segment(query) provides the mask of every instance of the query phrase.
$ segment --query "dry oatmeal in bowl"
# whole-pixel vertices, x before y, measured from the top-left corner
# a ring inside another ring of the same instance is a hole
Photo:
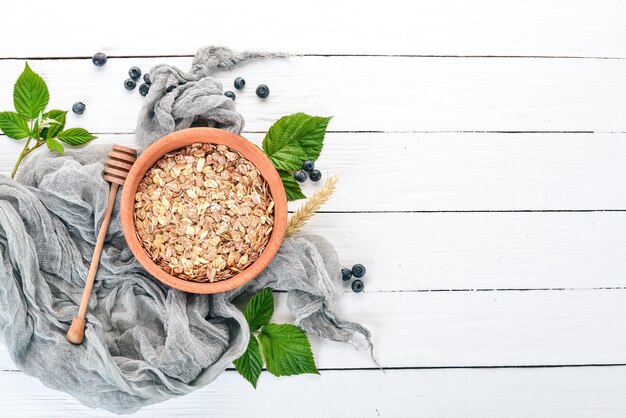
[[[165,155],[149,170],[141,181],[135,195],[134,218],[137,235],[150,258],[165,271],[181,279],[202,282],[212,282],[230,278],[256,261],[267,245],[273,226],[273,213],[274,203],[267,183],[257,168],[240,153],[222,145],[195,143],[177,151]]]
[[[148,272],[170,286],[196,293],[213,293],[233,289],[257,276],[275,255],[284,235],[287,213],[284,189],[277,172],[262,152],[247,140],[232,133],[210,128],[193,128],[172,133],[158,141],[142,153],[130,172],[123,191],[121,215],[123,230],[132,252]]]

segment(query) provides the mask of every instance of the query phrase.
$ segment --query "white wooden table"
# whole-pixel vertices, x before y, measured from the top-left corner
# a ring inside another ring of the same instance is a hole
[[[253,63],[218,76],[227,87],[241,74],[249,87],[237,97],[238,108],[247,121],[244,135],[257,143],[276,118],[297,111],[334,116],[319,165],[325,176],[340,173],[339,191],[306,228],[333,241],[346,267],[360,261],[368,267],[364,294],[347,293],[340,303],[340,316],[361,322],[373,332],[377,358],[386,371],[379,371],[366,354],[338,344],[313,339],[313,350],[322,375],[278,379],[263,373],[256,391],[233,371],[227,371],[212,384],[188,396],[143,409],[137,416],[419,417],[624,417],[626,410],[626,3],[621,1],[572,0],[534,1],[479,0],[474,2],[447,0],[412,2],[389,0],[377,3],[328,1],[311,4],[288,2],[197,2],[190,14],[176,13],[154,1],[151,7],[125,2],[3,2],[0,32],[0,111],[12,107],[11,88],[26,59],[49,83],[52,106],[67,109],[78,100],[88,105],[84,116],[69,116],[69,126],[82,126],[99,135],[98,142],[132,144],[136,117],[143,98],[121,86],[129,67],[139,65],[144,71],[162,61],[188,69],[195,49],[206,44],[304,54],[294,58]],[[49,389],[19,371],[0,347],[0,416],[109,416],[104,410],[89,410],[69,396]],[[9,171],[21,145],[0,136],[0,173]],[[92,66],[90,56],[101,49],[111,57],[103,70]],[[271,97],[262,102],[253,95],[258,83],[270,85]],[[278,297],[279,319],[289,321],[283,297]],[[18,16],[29,16],[27,25],[17,23]]]

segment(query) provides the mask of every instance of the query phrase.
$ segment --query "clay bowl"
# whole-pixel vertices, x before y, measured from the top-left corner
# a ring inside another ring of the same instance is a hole
[[[257,276],[274,258],[283,240],[287,223],[287,201],[285,191],[278,173],[267,157],[253,144],[241,136],[223,130],[211,128],[189,128],[168,135],[158,140],[140,154],[129,173],[124,184],[121,199],[121,225],[127,242],[132,252],[142,266],[153,276],[165,284],[177,289],[191,293],[210,294],[228,291],[243,285]],[[274,226],[266,248],[259,258],[247,268],[229,279],[211,283],[200,283],[180,279],[162,270],[146,253],[136,234],[134,219],[134,211],[135,195],[139,184],[149,169],[166,154],[185,147],[194,143],[202,143],[223,144],[234,150],[238,151],[253,164],[257,167],[269,185],[270,191],[275,203],[274,210]]]

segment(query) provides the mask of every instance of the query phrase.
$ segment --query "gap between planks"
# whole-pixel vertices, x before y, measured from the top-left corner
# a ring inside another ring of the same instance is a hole
[[[513,131],[491,130],[437,130],[388,130],[384,131],[378,130],[327,130],[326,134],[417,134],[624,134],[626,131],[598,131],[588,130],[552,131],[546,130],[542,131],[538,130],[517,130]],[[98,135],[135,135],[135,131],[122,132],[99,132],[95,131],[91,134]],[[267,131],[244,130],[239,135],[256,134],[266,135]],[[7,136],[0,132],[0,137]]]
[[[567,369],[586,368],[590,367],[597,368],[626,367],[626,363],[590,363],[588,364],[567,364],[561,365],[557,364],[519,365],[500,365],[490,366],[486,365],[450,366],[433,366],[413,367],[409,366],[405,367],[400,366],[396,367],[364,367],[350,368],[346,367],[342,368],[318,368],[319,371],[329,372],[342,371],[379,371],[383,372],[387,371],[420,370],[486,370],[509,369]],[[0,369],[0,373],[23,373],[18,369]],[[236,373],[235,367],[229,367],[224,371]],[[267,373],[267,369],[263,367],[262,371]]]
[[[593,60],[624,60],[626,57],[610,56],[587,56],[565,55],[479,55],[448,55],[426,54],[342,54],[338,53],[334,54],[325,54],[305,53],[303,54],[291,54],[292,57],[322,57],[335,58],[348,57],[403,58],[442,58],[465,59],[481,58],[490,59],[570,59]],[[63,60],[86,59],[91,59],[93,56],[77,55],[75,56],[51,56],[47,57],[29,56],[16,56],[0,57],[0,61],[5,60],[35,60],[39,61],[50,60]],[[194,58],[193,54],[178,54],[146,55],[136,54],[134,55],[107,55],[108,58],[124,59],[143,58]]]

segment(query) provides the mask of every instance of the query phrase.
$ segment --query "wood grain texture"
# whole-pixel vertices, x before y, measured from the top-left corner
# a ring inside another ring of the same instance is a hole
[[[25,2],[9,2],[3,6],[3,14],[10,16],[29,16],[29,31],[24,33],[19,19],[6,19],[0,29],[0,39],[15,40],[1,44],[0,55],[13,57],[90,56],[99,50],[116,55],[193,54],[198,47],[208,44],[225,45],[238,49],[278,50],[298,53],[327,54],[527,55],[626,56],[626,32],[622,21],[626,11],[625,3],[615,0],[560,0],[547,3],[537,0],[520,2],[513,0],[481,0],[469,2],[460,0],[432,0],[408,3],[401,0],[392,0],[377,4],[349,1],[317,1],[303,8],[294,8],[293,3],[283,0],[271,2],[239,1],[236,8],[229,2],[196,2],[192,13],[165,13],[161,7],[141,8],[141,15],[126,12],[127,3],[117,0],[91,6],[88,10],[77,0],[64,1],[62,8],[52,9],[42,0]],[[46,10],[46,13],[33,13],[32,10]]]
[[[622,383],[626,367],[593,368],[402,370],[389,370],[384,373],[374,370],[322,371],[321,376],[306,375],[287,378],[275,378],[265,373],[261,375],[256,391],[235,372],[228,371],[220,376],[214,383],[184,397],[147,407],[133,416],[151,418],[197,416],[236,417],[267,415],[309,418],[330,417],[361,417],[501,418],[504,414],[511,418],[525,418],[530,416],[538,418],[581,418],[585,417],[622,418],[626,405],[626,390]],[[69,395],[46,388],[37,380],[19,373],[5,372],[0,374],[3,394],[0,398],[0,410],[19,416],[48,418],[74,416],[105,417],[116,416],[101,410],[85,408]],[[304,408],[312,400],[320,400]]]
[[[368,293],[366,287],[366,293],[345,295],[338,305],[338,317],[348,320],[357,320],[370,330],[375,348],[375,356],[381,366],[394,368],[437,367],[570,365],[605,364],[626,364],[626,305],[624,301],[626,290],[608,292],[600,290],[475,292],[412,292]],[[351,346],[311,337],[312,350],[320,369],[377,368],[367,353],[355,351]],[[286,294],[276,296],[276,311],[272,321],[278,323],[290,322],[294,319],[286,309]],[[0,369],[15,369],[3,348]]]
[[[572,131],[625,132],[626,97],[626,60],[542,59],[434,58],[387,57],[294,57],[254,63],[221,73],[217,77],[229,90],[236,76],[244,76],[247,81],[246,89],[237,94],[237,107],[246,120],[246,131],[265,131],[279,117],[299,111],[335,117],[328,126],[331,131]],[[32,61],[32,68],[47,80],[51,93],[51,107],[70,108],[75,101],[82,101],[88,106],[83,116],[67,118],[71,125],[78,122],[93,133],[134,133],[138,111],[144,99],[135,91],[127,92],[122,85],[130,66],[137,65],[146,71],[156,64],[165,62],[188,70],[192,58],[131,58],[126,59],[110,59],[105,67],[97,68],[87,59],[74,60]],[[13,83],[24,67],[24,60],[0,60],[0,79]],[[260,100],[253,92],[259,83],[266,83],[272,91],[268,100]],[[9,90],[0,95],[0,109],[12,109],[12,98]]]

